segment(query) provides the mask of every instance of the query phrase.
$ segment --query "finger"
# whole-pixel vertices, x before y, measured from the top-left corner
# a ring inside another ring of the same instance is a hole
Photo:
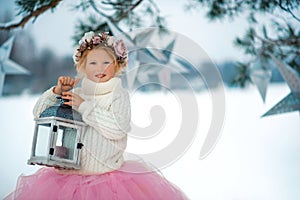
[[[64,77],[62,76],[61,75],[58,79],[58,85],[62,85],[63,83]]]
[[[58,78],[57,85],[58,90],[61,91],[63,83],[63,81],[64,77],[62,76]]]
[[[74,87],[77,85],[80,80],[79,80],[72,78],[71,86]]]
[[[74,87],[79,83],[81,79],[79,78],[77,78],[74,83],[73,87]]]
[[[68,80],[67,84],[68,82],[68,85],[72,86],[74,83],[74,79],[72,77],[68,77],[67,82]]]
[[[68,81],[68,77],[65,77],[64,80],[64,85],[67,85]]]
[[[73,105],[72,101],[67,101],[69,102],[64,102],[63,104],[71,106]]]
[[[66,95],[73,96],[74,93],[69,91],[65,91],[67,92],[63,92],[62,94],[68,96]]]
[[[69,85],[70,79],[70,77],[66,76],[64,78],[64,85]]]
[[[59,78],[60,85],[64,85],[64,77],[63,76]]]
[[[68,85],[68,78],[67,75],[64,79],[64,85]]]
[[[72,100],[74,98],[71,96],[67,96],[65,95],[61,97],[65,100]]]

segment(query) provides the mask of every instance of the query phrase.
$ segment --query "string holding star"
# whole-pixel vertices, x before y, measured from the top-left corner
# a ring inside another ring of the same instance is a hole
[[[11,37],[1,45],[0,50],[0,97],[2,94],[5,81],[5,76],[9,74],[15,74],[13,75],[20,74],[18,75],[25,74],[30,74],[30,72],[22,66],[10,59],[10,55],[11,51],[13,45],[14,37]]]

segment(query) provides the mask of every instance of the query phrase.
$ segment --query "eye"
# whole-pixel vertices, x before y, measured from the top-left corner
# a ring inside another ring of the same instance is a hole
[[[105,62],[102,63],[106,65],[110,64],[110,62],[109,61],[105,61]]]
[[[95,65],[97,63],[94,61],[89,62],[90,65]]]

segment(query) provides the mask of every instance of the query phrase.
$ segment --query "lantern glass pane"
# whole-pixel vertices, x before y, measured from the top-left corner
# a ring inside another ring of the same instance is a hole
[[[48,124],[39,124],[38,127],[37,138],[35,152],[35,156],[47,156],[49,152],[48,142],[49,140],[51,124],[50,123]]]
[[[69,127],[65,127],[60,125],[57,132],[57,135],[55,143],[55,156],[59,157],[60,158],[72,160],[74,159],[74,154],[77,143],[76,138],[77,140],[77,129]]]

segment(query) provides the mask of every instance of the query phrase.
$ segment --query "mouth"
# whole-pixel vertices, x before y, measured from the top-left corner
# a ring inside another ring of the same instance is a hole
[[[98,74],[96,75],[95,76],[95,77],[99,78],[103,78],[107,75],[105,74]]]

